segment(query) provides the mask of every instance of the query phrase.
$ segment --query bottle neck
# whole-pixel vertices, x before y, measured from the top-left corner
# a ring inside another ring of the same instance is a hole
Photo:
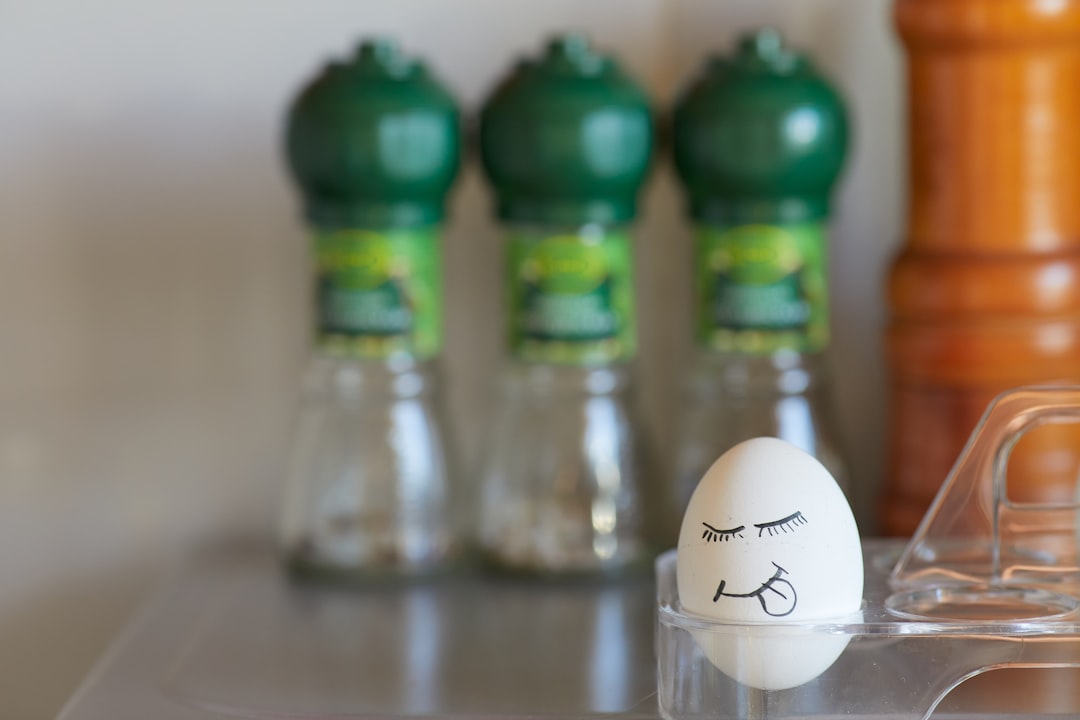
[[[636,196],[632,194],[624,197],[600,197],[589,199],[532,198],[520,196],[516,193],[498,192],[496,211],[498,218],[509,225],[568,229],[596,225],[612,227],[631,223],[636,213]]]
[[[388,201],[380,203],[360,203],[321,197],[307,197],[304,208],[304,213],[307,220],[318,227],[340,229],[360,227],[379,228],[412,229],[428,227],[441,223],[444,213],[442,205],[423,202],[397,201]]]
[[[713,194],[699,195],[691,194],[689,202],[690,215],[698,223],[704,225],[733,226],[751,224],[784,225],[826,221],[829,213],[829,187],[824,192],[812,195],[795,195],[779,196],[750,194],[744,195],[729,193],[719,196]]]

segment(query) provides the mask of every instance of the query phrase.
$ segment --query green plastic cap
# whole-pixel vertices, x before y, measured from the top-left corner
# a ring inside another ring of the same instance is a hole
[[[721,223],[761,222],[765,223],[796,222],[827,217],[831,191],[844,165],[848,133],[845,109],[838,94],[805,57],[787,48],[777,30],[765,29],[743,37],[733,57],[715,57],[676,103],[673,119],[673,151],[675,167],[686,187],[691,215],[698,221]]]
[[[298,96],[289,110],[286,143],[287,161],[304,198],[306,218],[318,226],[408,227],[434,224],[443,217],[445,197],[455,178],[461,160],[459,112],[451,95],[431,76],[421,62],[404,56],[393,42],[382,38],[363,42],[349,63],[330,63]]]
[[[653,119],[645,92],[624,74],[612,58],[597,52],[582,34],[565,34],[552,39],[541,59],[521,61],[496,88],[481,110],[479,135],[482,163],[497,196],[498,217],[508,222],[551,225],[571,225],[589,223],[622,223],[636,216],[636,198],[646,176],[653,147]]]

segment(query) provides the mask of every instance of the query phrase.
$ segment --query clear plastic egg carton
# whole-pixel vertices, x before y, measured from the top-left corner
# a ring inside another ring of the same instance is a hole
[[[1011,501],[1006,493],[1005,470],[1010,450],[1025,432],[1045,423],[1080,422],[1080,388],[1022,388],[999,396],[986,412],[915,535],[907,545],[878,541],[864,543],[865,591],[861,611],[855,615],[814,622],[724,623],[683,613],[678,597],[675,550],[657,559],[659,619],[657,632],[658,706],[668,720],[775,720],[801,718],[853,718],[896,719],[1080,717],[1080,564],[1077,504],[1035,505]],[[731,679],[750,676],[771,663],[791,663],[793,659],[820,664],[822,672],[807,682],[787,689],[762,690]],[[705,651],[721,658],[722,672],[707,656]]]

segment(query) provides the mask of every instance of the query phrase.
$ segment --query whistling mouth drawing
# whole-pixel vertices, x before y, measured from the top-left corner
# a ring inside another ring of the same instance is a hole
[[[729,598],[756,598],[766,614],[773,617],[783,617],[789,615],[795,608],[797,604],[797,594],[793,584],[781,576],[788,574],[784,568],[773,562],[776,572],[761,584],[759,588],[749,593],[731,593],[725,592],[726,580],[721,580],[713,599],[714,604],[722,597]]]

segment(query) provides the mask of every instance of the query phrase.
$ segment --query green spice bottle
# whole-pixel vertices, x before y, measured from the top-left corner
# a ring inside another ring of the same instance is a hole
[[[287,560],[298,571],[338,576],[427,572],[445,566],[459,546],[460,516],[433,369],[442,346],[442,291],[440,231],[446,196],[458,170],[460,151],[460,119],[454,100],[417,60],[405,56],[387,39],[364,42],[350,61],[330,64],[302,90],[289,111],[286,145],[288,163],[303,198],[305,216],[312,230],[315,282],[315,352],[309,367],[284,510],[281,541]]]
[[[827,248],[830,196],[843,165],[847,141],[846,114],[840,97],[805,57],[786,47],[777,31],[767,29],[742,37],[733,56],[714,58],[676,103],[673,120],[673,160],[686,189],[690,216],[696,227],[694,285],[696,361],[687,384],[677,457],[676,483],[683,508],[696,484],[715,458],[739,441],[761,435],[783,438],[817,457],[846,489],[846,474],[834,431],[823,359],[829,342]]]
[[[582,35],[569,34],[553,38],[542,57],[523,61],[499,84],[480,111],[480,158],[497,198],[497,213],[506,230],[505,301],[508,360],[499,407],[488,440],[479,504],[478,543],[488,563],[503,569],[535,573],[606,572],[646,565],[652,555],[650,513],[657,509],[649,498],[641,428],[631,407],[631,364],[637,351],[631,224],[636,214],[636,197],[647,173],[653,145],[653,122],[647,98],[610,57],[597,52]]]

